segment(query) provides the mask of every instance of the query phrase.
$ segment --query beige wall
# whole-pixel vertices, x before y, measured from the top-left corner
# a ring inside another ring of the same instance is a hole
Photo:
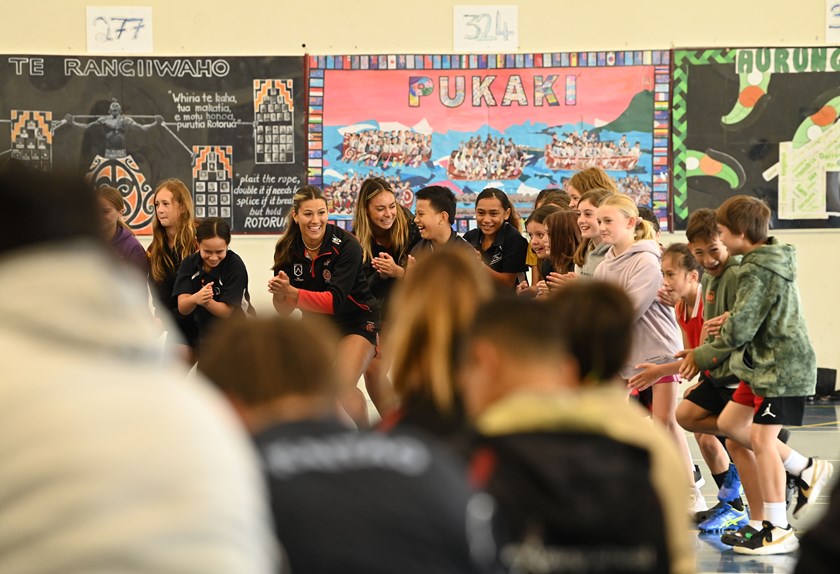
[[[191,0],[154,0],[135,3],[153,7],[156,53],[200,55],[379,53],[444,53],[452,51],[452,6],[460,2],[445,0],[403,2],[396,0],[328,1],[322,0],[274,2],[249,0],[198,2]],[[520,52],[534,52],[720,46],[811,45],[823,42],[825,3],[821,0],[769,0],[763,3],[743,0],[706,0],[702,2],[655,0],[617,1],[526,0],[519,2]],[[840,276],[837,265],[840,235],[832,231],[779,233],[782,238],[798,247],[800,282],[805,311],[820,366],[840,367],[840,348],[837,344],[838,316],[835,302]],[[85,50],[84,14],[86,5],[129,5],[133,2],[88,2],[44,0],[16,4],[0,22],[0,51],[7,53],[83,54]],[[259,312],[268,313],[272,311],[266,289],[275,237],[236,236],[231,245],[248,264],[252,292]],[[679,235],[665,235],[664,243],[685,239]]]

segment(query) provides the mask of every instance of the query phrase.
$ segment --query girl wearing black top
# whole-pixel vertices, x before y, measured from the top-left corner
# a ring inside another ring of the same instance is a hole
[[[517,281],[517,275],[527,270],[526,261],[528,243],[521,233],[521,222],[515,208],[505,193],[497,188],[487,188],[478,195],[475,208],[475,215],[478,228],[468,231],[463,238],[480,253],[485,266],[496,286],[501,290],[513,292]]]
[[[179,311],[181,315],[191,317],[197,327],[199,342],[204,341],[218,319],[228,318],[235,314],[244,316],[242,303],[248,283],[247,270],[243,261],[237,254],[229,250],[231,232],[229,223],[221,218],[208,218],[201,221],[196,230],[196,237],[198,252],[187,257],[180,265],[173,290],[173,295],[177,297]]]
[[[155,213],[152,223],[152,241],[147,250],[149,259],[149,280],[155,307],[155,315],[159,319],[168,312],[175,321],[184,343],[175,341],[179,338],[167,336],[167,345],[172,345],[177,348],[179,354],[191,365],[195,362],[194,351],[198,343],[198,332],[194,321],[178,312],[177,296],[172,294],[178,269],[182,261],[196,251],[195,224],[191,195],[185,184],[180,179],[166,179],[158,185],[153,197]]]
[[[354,233],[361,245],[363,256],[362,274],[373,296],[378,300],[383,318],[387,315],[387,305],[391,293],[398,280],[404,278],[409,253],[420,237],[413,215],[397,203],[395,194],[389,183],[382,178],[372,177],[362,183],[353,222]],[[388,366],[378,351],[370,362],[364,375],[367,390],[381,416],[393,407],[396,399],[390,382],[387,377]]]
[[[317,313],[330,315],[343,336],[339,347],[337,368],[343,385],[342,404],[350,417],[361,427],[368,426],[366,399],[355,385],[373,357],[378,339],[380,313],[378,302],[371,294],[362,272],[362,247],[351,234],[329,223],[326,199],[319,187],[303,186],[294,196],[285,231],[276,244],[273,269],[275,276],[269,280],[268,287],[273,296],[274,307],[280,314],[287,314],[297,307],[305,313]]]

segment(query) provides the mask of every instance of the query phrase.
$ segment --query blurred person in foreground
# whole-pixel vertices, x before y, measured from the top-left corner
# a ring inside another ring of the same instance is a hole
[[[386,435],[375,431],[349,429],[337,419],[335,406],[341,390],[334,365],[338,334],[326,320],[311,315],[300,320],[284,317],[250,321],[228,321],[210,339],[199,367],[226,395],[254,437],[262,458],[270,489],[277,536],[287,553],[292,572],[325,574],[353,572],[372,574],[400,572],[405,574],[487,572],[492,567],[495,553],[491,527],[491,503],[484,494],[475,494],[469,489],[463,467],[447,451],[413,434]]]
[[[501,541],[500,558],[503,566],[518,573],[611,573],[615,572],[684,573],[695,571],[677,451],[662,429],[640,422],[639,407],[627,403],[626,392],[616,377],[630,348],[633,307],[625,294],[617,288],[594,280],[561,287],[558,297],[545,300],[513,300],[489,302],[478,309],[461,356],[459,378],[468,414],[478,429],[472,454],[471,477],[475,487],[485,489],[498,503],[497,538]]]
[[[256,461],[246,437],[223,400],[202,381],[185,381],[186,369],[159,345],[159,331],[148,309],[146,284],[127,273],[102,240],[96,193],[79,177],[32,172],[13,159],[0,167],[0,345],[5,359],[0,384],[0,414],[3,424],[0,447],[0,564],[2,572],[84,574],[93,572],[216,573],[276,573],[276,551]]]

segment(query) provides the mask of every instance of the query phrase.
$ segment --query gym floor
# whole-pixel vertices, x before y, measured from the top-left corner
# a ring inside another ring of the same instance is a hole
[[[797,558],[797,554],[760,557],[735,554],[730,547],[720,544],[719,535],[697,533],[697,573],[702,574],[725,573],[762,573],[785,574],[793,572]],[[837,424],[840,417],[840,403],[828,402],[817,402],[806,405],[805,416],[802,427],[788,427],[791,432],[790,445],[805,456],[816,456],[832,462],[837,470],[840,470],[840,429]],[[790,518],[799,535],[808,529],[827,509],[829,495],[832,488],[830,484],[811,511],[800,520]],[[701,489],[710,507],[716,503],[717,490],[693,440],[690,436],[689,441],[695,463],[699,465],[707,482]],[[834,481],[840,472],[835,472]]]

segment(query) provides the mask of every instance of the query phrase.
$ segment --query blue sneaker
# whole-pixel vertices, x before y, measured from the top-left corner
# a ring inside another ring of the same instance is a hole
[[[740,478],[737,470],[734,464],[730,464],[729,468],[717,496],[720,501],[728,502],[736,499],[740,497],[743,491],[742,490]]]
[[[705,532],[732,530],[737,530],[741,527],[749,523],[749,518],[746,509],[738,510],[727,503],[723,503],[719,506],[718,510],[704,521],[698,525],[698,530]]]

